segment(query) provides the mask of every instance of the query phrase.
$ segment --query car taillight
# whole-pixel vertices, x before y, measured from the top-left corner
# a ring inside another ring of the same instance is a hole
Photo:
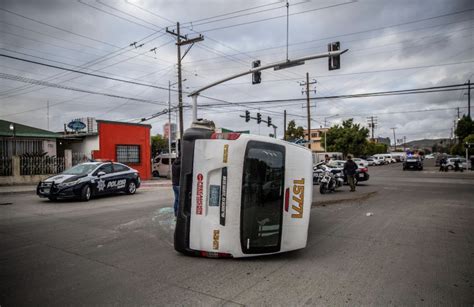
[[[368,172],[368,168],[363,167],[365,168],[360,168],[360,171],[363,172]]]
[[[214,133],[211,135],[211,139],[220,139],[231,140],[235,140],[239,138],[240,137],[240,133],[234,132],[227,132],[225,133]]]

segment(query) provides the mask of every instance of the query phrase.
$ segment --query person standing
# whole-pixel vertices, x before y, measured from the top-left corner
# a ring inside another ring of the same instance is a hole
[[[344,172],[347,177],[347,181],[349,185],[351,190],[349,191],[354,192],[355,190],[355,177],[356,171],[358,167],[357,165],[352,159],[351,155],[349,155],[348,154],[346,163],[344,165],[344,169],[343,167]]]
[[[173,163],[172,166],[172,186],[174,194],[175,199],[173,209],[174,207],[174,213],[175,217],[177,217],[179,202],[180,181],[181,163],[181,158],[177,157]]]
[[[330,160],[330,158],[328,154],[326,154],[325,157],[325,161],[324,161],[326,165],[329,164]]]

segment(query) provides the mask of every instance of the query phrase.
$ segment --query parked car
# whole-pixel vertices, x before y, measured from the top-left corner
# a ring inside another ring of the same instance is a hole
[[[165,154],[161,154],[154,158],[153,160],[152,169],[152,173],[153,177],[169,177],[170,175],[170,164],[172,164],[175,160],[177,156],[175,152],[170,154],[166,153]]]
[[[353,160],[358,166],[367,167],[369,166],[368,160],[367,162],[366,160],[359,158],[354,158]]]
[[[388,164],[388,161],[386,161],[386,158],[384,154],[377,154],[372,157],[377,161],[378,161],[378,165],[381,165]]]
[[[129,194],[135,194],[136,190],[140,187],[141,180],[138,171],[123,164],[112,162],[86,162],[75,166],[57,175],[52,176],[43,181],[40,181],[37,187],[37,196],[48,198],[51,200],[71,198],[78,198],[84,201],[90,200],[92,196],[100,195],[104,195],[122,192]]]
[[[436,157],[432,154],[429,154],[425,156],[425,159],[433,159]]]
[[[407,158],[403,163],[403,170],[411,169],[422,170],[423,170],[423,163],[420,157],[416,156],[410,156],[412,157],[407,157]]]
[[[455,167],[455,161],[457,161],[459,163],[459,167],[463,169],[465,169],[466,168],[466,164],[467,162],[465,158],[457,157],[455,158],[448,158],[447,161],[446,166],[448,169],[449,170],[453,170]]]
[[[371,157],[369,157],[365,160],[368,162],[368,166],[373,166],[377,165],[377,161],[373,158]]]

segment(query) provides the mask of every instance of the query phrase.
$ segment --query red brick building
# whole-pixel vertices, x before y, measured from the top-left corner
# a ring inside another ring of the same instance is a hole
[[[111,160],[117,162],[123,163],[139,171],[142,179],[151,179],[151,156],[150,133],[151,125],[110,121],[104,120],[97,120],[97,124],[99,149],[92,152],[93,158]]]

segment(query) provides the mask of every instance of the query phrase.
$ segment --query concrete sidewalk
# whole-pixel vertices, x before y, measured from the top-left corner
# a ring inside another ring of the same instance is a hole
[[[7,185],[3,186],[0,186],[0,195],[4,194],[21,193],[36,193],[36,185],[11,185],[5,186]],[[142,181],[140,189],[144,188],[142,189],[148,190],[153,188],[164,187],[172,187],[171,180],[167,180],[165,179],[163,180],[146,180]]]

